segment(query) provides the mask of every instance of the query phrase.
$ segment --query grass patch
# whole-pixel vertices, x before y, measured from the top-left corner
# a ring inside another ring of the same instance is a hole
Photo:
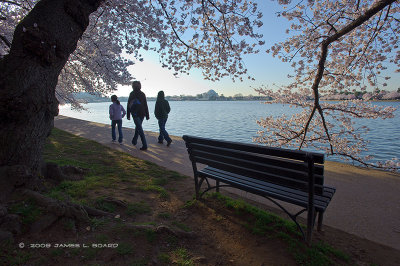
[[[22,223],[23,225],[27,225],[31,224],[35,221],[41,216],[42,212],[40,208],[32,201],[24,201],[12,205],[10,206],[9,211],[10,213],[17,214],[22,217]]]
[[[90,221],[92,229],[98,229],[104,227],[108,222],[109,221],[105,218],[95,218],[97,217],[90,219]]]
[[[76,227],[76,223],[74,219],[66,218],[65,218],[63,222],[63,228],[68,231],[73,231]]]
[[[162,219],[166,219],[167,220],[172,218],[172,214],[167,212],[162,212],[157,215],[157,216]]]
[[[254,234],[264,236],[269,235],[283,240],[288,244],[288,248],[299,265],[333,265],[335,264],[334,260],[344,263],[350,263],[350,256],[341,251],[321,242],[308,247],[302,238],[302,234],[298,230],[296,225],[294,222],[283,219],[278,216],[259,209],[241,200],[235,200],[217,193],[214,193],[207,196],[221,203],[226,207],[234,211],[235,215],[239,215],[244,222],[244,226]]]
[[[109,237],[107,235],[103,234],[98,234],[95,238],[97,243],[105,243],[109,242]]]
[[[161,253],[158,255],[158,259],[161,263],[166,264],[171,264],[172,262],[170,255],[166,253]]]
[[[123,183],[134,189],[145,192],[156,193],[161,200],[168,200],[170,196],[165,187],[169,182],[185,178],[184,176],[176,172],[167,170],[153,163],[135,158],[128,154],[120,152],[104,146],[96,142],[78,137],[58,129],[54,128],[51,136],[48,140],[45,147],[44,158],[46,162],[52,162],[62,165],[71,165],[81,167],[89,170],[83,180],[75,181],[64,181],[49,191],[46,195],[59,200],[70,200],[76,203],[85,203],[90,202],[90,192],[103,188],[109,190],[116,188]],[[100,209],[110,212],[114,212],[116,207],[109,203],[101,202],[100,198],[96,203]]]
[[[86,248],[79,251],[80,254],[81,252],[81,258],[83,261],[87,261],[90,260],[95,259],[98,253],[99,253],[99,249],[95,248]]]
[[[116,249],[117,253],[120,255],[128,255],[133,254],[134,251],[132,245],[128,243],[120,243]]]
[[[151,209],[147,202],[139,201],[141,202],[129,203],[127,206],[127,214],[130,216],[135,216],[138,214],[143,214],[150,213],[151,211]]]
[[[149,265],[149,259],[145,258],[141,259],[136,260],[129,264],[129,265],[134,266],[145,266]]]
[[[1,249],[0,258],[0,265],[25,265],[29,264],[34,256],[34,254],[30,252],[26,251],[22,249],[16,249],[14,244],[10,243],[0,243],[0,251]]]
[[[178,265],[186,266],[190,266],[194,265],[194,263],[192,259],[190,259],[190,256],[188,251],[184,248],[179,248],[172,252],[172,255],[174,259]]]
[[[293,221],[285,220],[274,214],[264,211],[241,200],[235,200],[223,195],[219,193],[214,193],[207,196],[218,201],[228,208],[234,211],[235,214],[243,218],[244,224],[252,233],[259,235],[269,234],[273,232],[277,232],[278,233],[283,232],[287,233],[292,236],[298,238],[302,237],[301,233],[297,230],[297,226]]]
[[[342,251],[335,249],[325,243],[321,242],[319,242],[313,246],[321,252],[328,255],[331,254],[345,262],[350,262],[350,256]]]
[[[99,197],[95,202],[95,206],[96,208],[107,212],[113,213],[117,210],[116,209],[117,206],[111,202],[105,201],[103,197]]]
[[[172,222],[173,225],[182,230],[186,232],[188,232],[192,231],[189,226],[185,225],[185,224],[174,221],[175,222]]]

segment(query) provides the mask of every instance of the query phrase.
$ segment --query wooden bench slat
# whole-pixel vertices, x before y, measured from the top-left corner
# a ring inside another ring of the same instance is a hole
[[[239,166],[232,164],[221,162],[216,160],[212,160],[205,157],[193,156],[193,157],[197,162],[205,164],[223,170],[231,172],[252,178],[266,181],[270,183],[274,183],[287,186],[293,188],[301,190],[306,192],[308,189],[308,183],[300,179],[292,179],[273,174]],[[315,192],[321,195],[322,191],[321,187],[315,186]]]
[[[249,161],[258,162],[258,163],[267,164],[272,166],[283,167],[297,171],[308,171],[307,167],[304,162],[305,161],[284,158],[268,155],[251,153],[227,148],[223,148],[210,145],[201,144],[197,143],[189,143],[188,146],[193,152],[197,152],[202,151],[214,154],[238,158]],[[323,177],[324,171],[324,166],[317,164],[315,167],[315,174]]]
[[[183,139],[188,143],[196,143],[231,149],[250,152],[255,153],[267,155],[277,156],[279,157],[305,161],[308,154],[312,154],[316,163],[320,164],[324,164],[324,155],[319,153],[309,152],[279,148],[270,147],[262,146],[251,144],[244,144],[240,143],[221,140],[217,140],[185,135],[184,134]]]
[[[277,189],[275,189],[272,187],[263,187],[256,183],[253,183],[248,180],[238,179],[232,177],[213,175],[213,178],[221,182],[229,184],[233,187],[241,189],[252,193],[258,195],[263,196],[267,196],[275,199],[294,204],[299,206],[307,208],[308,204],[307,196],[303,197],[297,194],[286,193],[288,192],[283,193]],[[323,201],[315,200],[315,207],[317,211],[324,211],[328,205],[329,201]],[[205,174],[209,177],[211,175]],[[204,174],[200,171],[199,173]]]
[[[279,194],[289,194],[295,196],[299,200],[305,202],[307,205],[308,194],[309,193],[281,186],[271,183],[261,181],[257,179],[250,179],[247,177],[234,174],[218,169],[210,167],[206,167],[198,172],[206,175],[210,175],[216,178],[223,178],[224,176],[228,176],[231,178],[239,180],[243,180],[243,183],[253,184],[255,186],[259,188],[265,188],[269,191],[273,191]],[[320,195],[315,195],[316,204],[321,206],[325,206],[331,199],[333,195],[330,190],[326,190]]]
[[[243,158],[236,155],[231,157],[229,154],[223,155],[207,152],[209,151],[197,150],[191,151],[191,155],[200,158],[205,158],[210,159],[216,161],[234,165],[242,167],[249,169],[257,169],[257,171],[260,171],[281,176],[289,179],[293,179],[297,181],[308,182],[308,168],[306,167],[304,162],[302,162],[303,166],[303,170],[294,170],[288,167],[272,165],[268,164],[268,162],[264,162],[253,160],[248,160],[248,158]],[[323,176],[319,175],[315,175],[315,183],[319,185],[323,185]]]
[[[267,186],[275,186],[280,188],[283,192],[287,191],[294,194],[305,195],[309,196],[308,195],[308,191],[304,191],[276,184],[258,179],[252,179],[252,182]],[[199,171],[205,172],[203,173],[215,174],[230,176],[241,179],[249,179],[249,177],[237,174],[208,166],[207,167]],[[335,188],[328,187],[324,186],[317,186],[322,190],[322,194],[315,194],[315,198],[317,199],[322,198],[332,198],[332,197],[335,192]]]
[[[267,180],[272,183],[284,184],[293,188],[302,189],[300,190],[307,191],[307,186],[306,182],[299,181],[295,180],[291,180],[283,178],[280,176],[255,170],[242,167],[232,164],[230,164],[214,160],[209,159],[204,157],[194,156],[193,158],[198,162],[213,167],[223,170],[238,174],[252,178],[257,178],[261,180]]]

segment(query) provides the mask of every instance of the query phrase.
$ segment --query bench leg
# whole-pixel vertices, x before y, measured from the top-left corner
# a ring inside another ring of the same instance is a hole
[[[319,212],[318,215],[318,223],[317,230],[320,231],[322,230],[323,214],[324,214],[323,212]]]
[[[196,199],[198,200],[200,197],[200,192],[199,194],[200,190],[200,187],[198,179],[198,177],[196,174],[194,177],[195,189]]]
[[[216,181],[216,192],[219,192],[219,181]]]
[[[315,210],[312,206],[312,208],[309,208],[307,212],[307,226],[306,241],[308,245],[311,245],[312,237],[312,233],[314,225],[315,217]]]
[[[199,189],[196,183],[195,185],[195,189],[196,199],[198,200],[200,197],[199,193]]]
[[[192,161],[192,165],[194,176],[195,189],[196,199],[199,199],[199,196],[200,186],[198,178],[197,169],[196,163]]]

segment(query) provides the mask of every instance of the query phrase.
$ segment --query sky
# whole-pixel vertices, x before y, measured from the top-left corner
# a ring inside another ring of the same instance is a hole
[[[219,81],[214,82],[203,79],[200,69],[191,71],[189,75],[183,74],[176,76],[173,75],[174,72],[160,66],[157,52],[143,52],[143,62],[136,61],[134,65],[129,68],[129,71],[135,79],[140,81],[142,85],[142,91],[149,97],[156,97],[159,90],[163,90],[167,96],[180,95],[194,95],[206,92],[211,89],[215,91],[220,95],[229,96],[233,96],[237,94],[248,95],[258,95],[253,89],[264,85],[273,88],[273,84],[280,85],[289,84],[287,75],[293,73],[289,63],[285,63],[265,52],[268,49],[274,44],[284,40],[288,36],[285,32],[289,24],[285,18],[275,16],[277,11],[282,10],[280,6],[274,2],[270,1],[259,1],[259,7],[263,15],[263,21],[264,25],[257,31],[263,34],[266,43],[261,49],[259,54],[245,56],[243,61],[248,70],[248,74],[255,78],[255,82],[244,78],[244,82],[237,81],[233,82],[231,78],[227,77]],[[387,90],[396,90],[400,85],[400,74],[391,72],[392,79],[387,82],[389,86],[384,88]],[[119,86],[115,94],[118,96],[128,96],[132,89],[130,86]]]
[[[172,72],[166,68],[162,68],[156,52],[142,52],[143,58],[143,62],[136,61],[134,65],[129,68],[129,71],[135,79],[140,81],[142,85],[142,91],[149,97],[156,97],[159,90],[164,90],[165,94],[169,96],[176,95],[194,95],[206,92],[211,89],[215,90],[219,95],[232,96],[240,93],[244,95],[258,95],[253,89],[263,84],[270,84],[274,83],[281,84],[285,82],[287,75],[291,70],[288,64],[282,62],[278,59],[273,57],[265,52],[273,43],[284,39],[286,27],[288,24],[285,19],[276,17],[275,12],[280,10],[278,5],[271,1],[259,1],[259,7],[263,14],[263,19],[264,25],[257,31],[263,34],[266,44],[258,55],[248,55],[244,57],[244,62],[250,75],[256,79],[255,81],[247,80],[243,82],[237,81],[233,82],[231,78],[227,77],[221,80],[215,82],[204,80],[200,70],[194,70],[190,72],[190,75],[182,74],[175,77]],[[118,96],[128,96],[132,89],[130,86],[120,86],[115,94]]]

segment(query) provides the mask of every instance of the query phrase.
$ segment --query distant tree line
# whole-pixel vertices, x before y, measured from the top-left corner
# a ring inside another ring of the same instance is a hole
[[[397,91],[389,91],[376,89],[372,92],[362,91],[356,91],[352,93],[350,92],[335,92],[331,94],[321,97],[321,100],[350,100],[361,99],[369,101],[370,100],[400,100],[400,88],[398,88]]]
[[[271,97],[263,96],[259,96],[249,95],[245,96],[240,93],[233,96],[225,96],[222,94],[220,95],[213,90],[208,91],[194,96],[188,95],[182,95],[166,96],[165,98],[170,101],[246,101],[257,100],[266,101],[271,100]],[[73,97],[82,103],[97,102],[105,102],[110,101],[110,98],[92,94],[86,93],[76,93]],[[121,96],[119,99],[122,102],[126,102],[129,98]],[[157,97],[147,97],[148,101],[155,101]]]
[[[230,96],[219,95],[218,93],[213,90],[208,91],[200,94],[194,95],[180,95],[166,96],[165,98],[170,101],[269,101],[274,99],[268,96],[261,95],[255,96],[250,94],[246,96],[240,93]],[[357,99],[370,100],[400,100],[400,88],[398,88],[397,91],[389,91],[376,89],[372,92],[363,91],[347,92],[335,92],[331,94],[321,97],[321,100],[353,100]],[[105,97],[97,95],[86,93],[78,93],[74,96],[80,103],[106,102],[110,100],[109,97]],[[123,96],[118,98],[122,102],[127,102],[128,98]],[[157,97],[148,97],[147,99],[150,101],[155,101]],[[308,100],[313,100],[311,96]]]

